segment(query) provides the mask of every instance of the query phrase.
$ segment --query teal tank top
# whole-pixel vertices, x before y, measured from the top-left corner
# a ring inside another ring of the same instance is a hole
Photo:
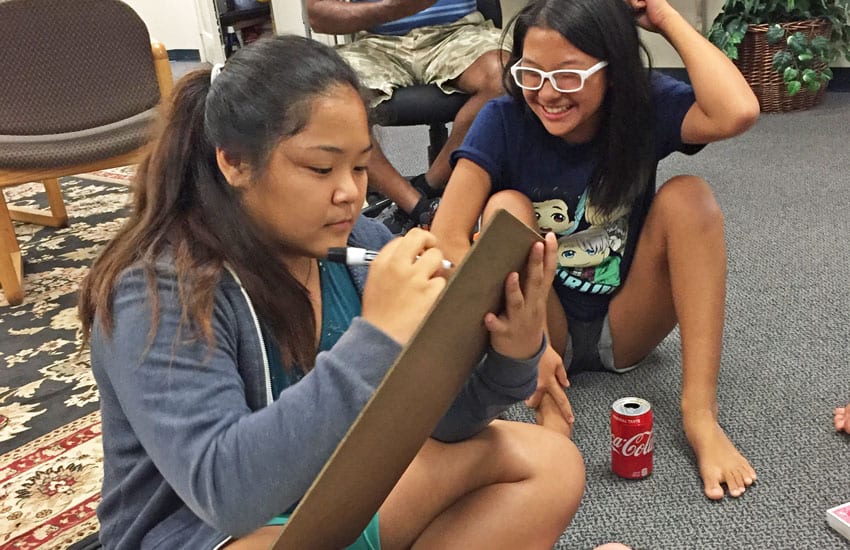
[[[346,266],[342,264],[319,261],[320,283],[322,302],[322,322],[319,346],[319,352],[331,349],[350,325],[352,320],[361,313],[361,304],[360,297]],[[283,366],[279,350],[265,328],[261,328],[269,363],[273,396],[276,400],[285,388],[299,381],[303,375],[297,367],[287,371]],[[375,514],[362,534],[347,550],[381,550],[378,514]],[[288,510],[269,521],[266,525],[281,525],[286,524],[297,503]]]
[[[319,267],[322,302],[322,323],[318,351],[326,351],[331,349],[350,325],[353,319],[361,314],[361,303],[359,294],[345,265],[340,263],[324,262],[320,260]],[[262,329],[266,351],[269,361],[273,399],[277,399],[282,391],[302,379],[303,375],[300,369],[294,368],[288,371],[283,366],[279,350],[265,328]]]

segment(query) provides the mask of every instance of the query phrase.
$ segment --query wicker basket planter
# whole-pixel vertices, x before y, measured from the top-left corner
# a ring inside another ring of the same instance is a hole
[[[738,58],[735,62],[758,98],[762,112],[784,112],[808,109],[821,102],[827,86],[822,86],[818,91],[812,92],[804,88],[794,96],[788,96],[782,76],[772,68],[772,60],[775,53],[785,47],[782,43],[774,45],[768,44],[765,35],[768,29],[768,24],[750,25],[743,40],[738,48]],[[831,30],[830,21],[823,19],[813,19],[780,24],[790,34],[800,31],[809,38],[820,35],[829,37]],[[826,63],[820,63],[818,69],[826,68]]]

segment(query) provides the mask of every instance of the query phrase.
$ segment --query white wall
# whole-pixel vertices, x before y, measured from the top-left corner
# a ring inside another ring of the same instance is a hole
[[[201,46],[198,19],[195,6],[193,0],[172,0],[165,2],[161,0],[122,0],[135,10],[146,24],[151,37],[163,43],[170,50],[181,49],[200,50]]]
[[[300,0],[271,0],[271,5],[276,33],[289,33],[301,35],[305,33]]]

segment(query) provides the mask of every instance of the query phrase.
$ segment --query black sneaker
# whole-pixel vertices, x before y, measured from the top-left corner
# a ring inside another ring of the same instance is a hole
[[[416,225],[415,221],[396,204],[392,203],[391,205],[383,209],[374,219],[382,223],[395,235],[403,235]]]
[[[433,188],[427,181],[424,173],[408,178],[408,180],[412,187],[418,191],[424,198],[434,198],[441,197],[443,190]]]
[[[410,214],[410,218],[416,222],[416,224],[424,229],[429,229],[432,223],[441,199],[439,197],[435,198],[426,198],[424,197],[419,200]]]

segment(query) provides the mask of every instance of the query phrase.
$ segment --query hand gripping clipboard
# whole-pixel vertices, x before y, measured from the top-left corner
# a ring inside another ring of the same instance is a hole
[[[500,311],[507,274],[524,269],[532,243],[541,240],[539,235],[506,211],[501,210],[493,217],[451,277],[437,300],[308,490],[271,550],[340,550],[353,543],[365,528],[449,407],[486,349],[489,336],[482,320],[488,311]]]

